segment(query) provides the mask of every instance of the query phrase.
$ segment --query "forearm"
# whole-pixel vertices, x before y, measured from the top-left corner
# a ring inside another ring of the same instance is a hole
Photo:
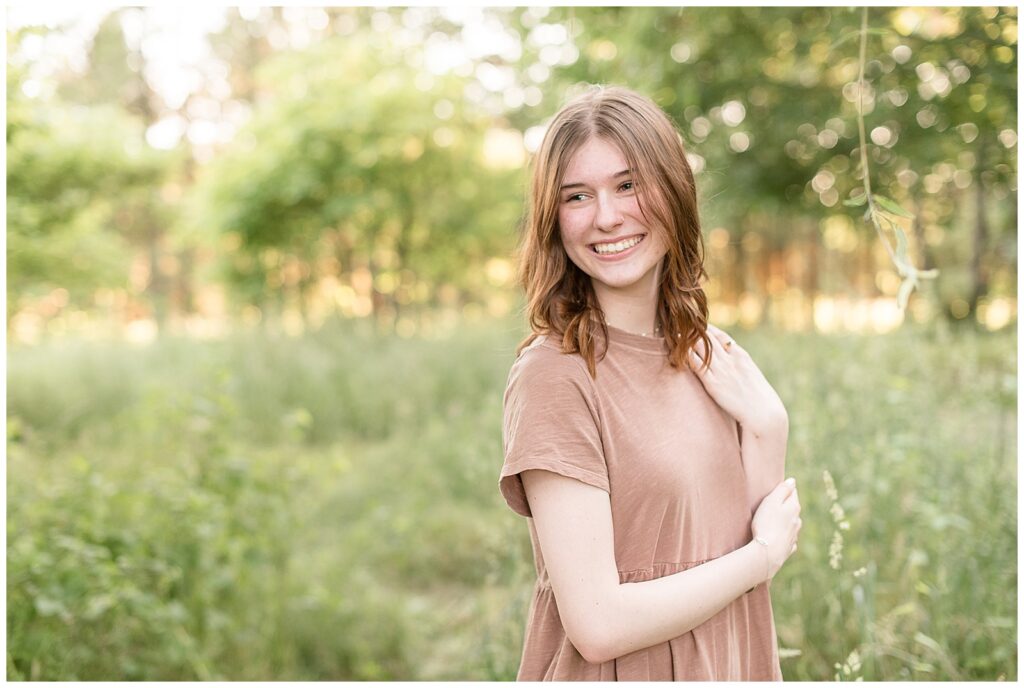
[[[647,582],[618,584],[600,623],[607,634],[593,661],[606,661],[680,636],[703,623],[753,587],[766,580],[768,569],[767,552],[765,546],[753,541],[743,547],[723,556],[690,569]]]
[[[762,500],[781,482],[785,479],[785,460],[788,442],[788,418],[785,415],[771,423],[767,423],[763,428],[753,428],[741,426],[741,460],[746,474],[748,501],[751,514],[755,513]]]

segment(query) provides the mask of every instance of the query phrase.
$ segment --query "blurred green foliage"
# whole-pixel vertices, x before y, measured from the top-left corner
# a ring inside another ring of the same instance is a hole
[[[878,241],[857,210],[841,203],[862,185],[856,129],[859,12],[841,8],[572,8],[353,8],[225,10],[223,27],[209,36],[211,52],[182,98],[167,96],[166,85],[148,68],[146,9],[116,9],[101,23],[84,68],[45,62],[40,46],[61,28],[20,27],[8,33],[8,242],[11,263],[8,318],[31,311],[44,321],[74,311],[124,320],[151,316],[161,329],[193,315],[279,317],[288,312],[314,327],[330,314],[373,318],[385,328],[398,327],[404,315],[474,304],[505,314],[513,289],[507,268],[490,263],[511,256],[523,208],[527,152],[535,147],[547,117],[586,82],[622,83],[651,95],[678,122],[698,173],[705,229],[722,229],[710,252],[716,261],[711,298],[722,303],[778,300],[786,290],[840,298],[895,297],[899,281],[873,254]],[[913,264],[941,270],[942,278],[923,295],[954,320],[979,312],[987,302],[1016,292],[1016,8],[871,8],[864,95],[874,189],[917,215],[906,227]],[[220,287],[229,296],[225,312],[202,305]]]
[[[66,342],[12,350],[8,388],[8,677],[14,680],[224,680],[513,679],[534,575],[526,523],[503,505],[496,484],[501,454],[501,392],[520,332],[513,322],[461,328],[450,340],[399,340],[341,323],[300,339],[245,334],[206,344],[168,337],[147,348]],[[771,586],[780,646],[801,652],[782,661],[786,678],[827,680],[853,649],[860,651],[864,679],[1016,679],[1015,369],[1012,336],[908,329],[880,337],[833,337],[753,332],[744,341],[790,409],[791,431],[787,473],[797,476],[805,517],[800,550]],[[848,522],[840,571],[827,566],[834,527],[821,473],[831,471]]]
[[[7,181],[7,293],[9,317],[17,311],[20,298],[42,295],[57,286],[72,294],[71,304],[83,308],[93,307],[92,290],[98,287],[124,287],[132,256],[130,239],[138,230],[136,206],[146,201],[160,183],[173,156],[147,147],[142,140],[142,125],[110,104],[93,108],[53,108],[9,96],[24,82],[17,68],[8,70]]]
[[[200,178],[197,193],[204,194],[200,218],[237,239],[227,275],[259,306],[288,297],[295,285],[300,308],[310,290],[326,277],[350,274],[360,264],[373,275],[375,294],[393,296],[392,305],[427,301],[432,290],[413,293],[417,280],[436,287],[448,280],[462,288],[480,285],[479,275],[464,268],[506,251],[510,220],[520,210],[521,193],[508,193],[518,187],[521,173],[487,168],[482,145],[487,120],[450,104],[460,99],[462,85],[456,77],[439,78],[430,92],[411,87],[417,72],[393,46],[361,34],[329,39],[301,53],[283,53],[262,64],[256,73],[257,85],[274,94],[273,107],[263,108],[239,134],[240,145],[217,160]],[[294,284],[269,277],[293,256],[304,266]],[[441,100],[452,112],[445,121],[445,138],[436,134],[435,104]]]

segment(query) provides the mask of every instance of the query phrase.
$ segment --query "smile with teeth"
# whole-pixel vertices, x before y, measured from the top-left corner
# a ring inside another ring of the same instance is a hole
[[[594,244],[592,248],[595,252],[601,255],[608,255],[620,253],[631,248],[642,241],[645,235],[641,235],[613,243]]]

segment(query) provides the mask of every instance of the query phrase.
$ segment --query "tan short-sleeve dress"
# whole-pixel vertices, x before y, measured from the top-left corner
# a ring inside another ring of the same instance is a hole
[[[622,583],[643,582],[676,573],[722,556],[747,544],[753,537],[736,422],[713,401],[693,372],[674,369],[668,363],[664,339],[639,336],[610,327],[607,354],[597,365],[597,379],[591,378],[580,355],[562,353],[558,342],[541,337],[521,353],[511,369],[504,399],[504,461],[499,480],[500,492],[514,512],[527,517],[537,574],[517,680],[782,680],[768,583],[759,585],[692,630],[675,639],[599,664],[587,663],[567,638],[547,574],[520,476],[525,469],[547,469],[609,492],[613,519],[615,558]]]

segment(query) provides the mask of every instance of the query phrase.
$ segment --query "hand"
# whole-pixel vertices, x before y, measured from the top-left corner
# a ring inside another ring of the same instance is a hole
[[[781,400],[747,352],[726,333],[713,325],[708,324],[708,332],[712,347],[711,366],[705,371],[700,370],[705,357],[703,342],[698,340],[695,349],[690,352],[692,368],[711,397],[743,427],[759,435],[779,424],[788,425],[788,420],[785,408]]]
[[[801,509],[795,484],[784,480],[763,499],[753,518],[751,527],[754,538],[763,538],[768,544],[766,547],[758,542],[758,547],[765,547],[768,555],[768,579],[772,578],[797,548],[797,540],[802,524],[799,514]]]

